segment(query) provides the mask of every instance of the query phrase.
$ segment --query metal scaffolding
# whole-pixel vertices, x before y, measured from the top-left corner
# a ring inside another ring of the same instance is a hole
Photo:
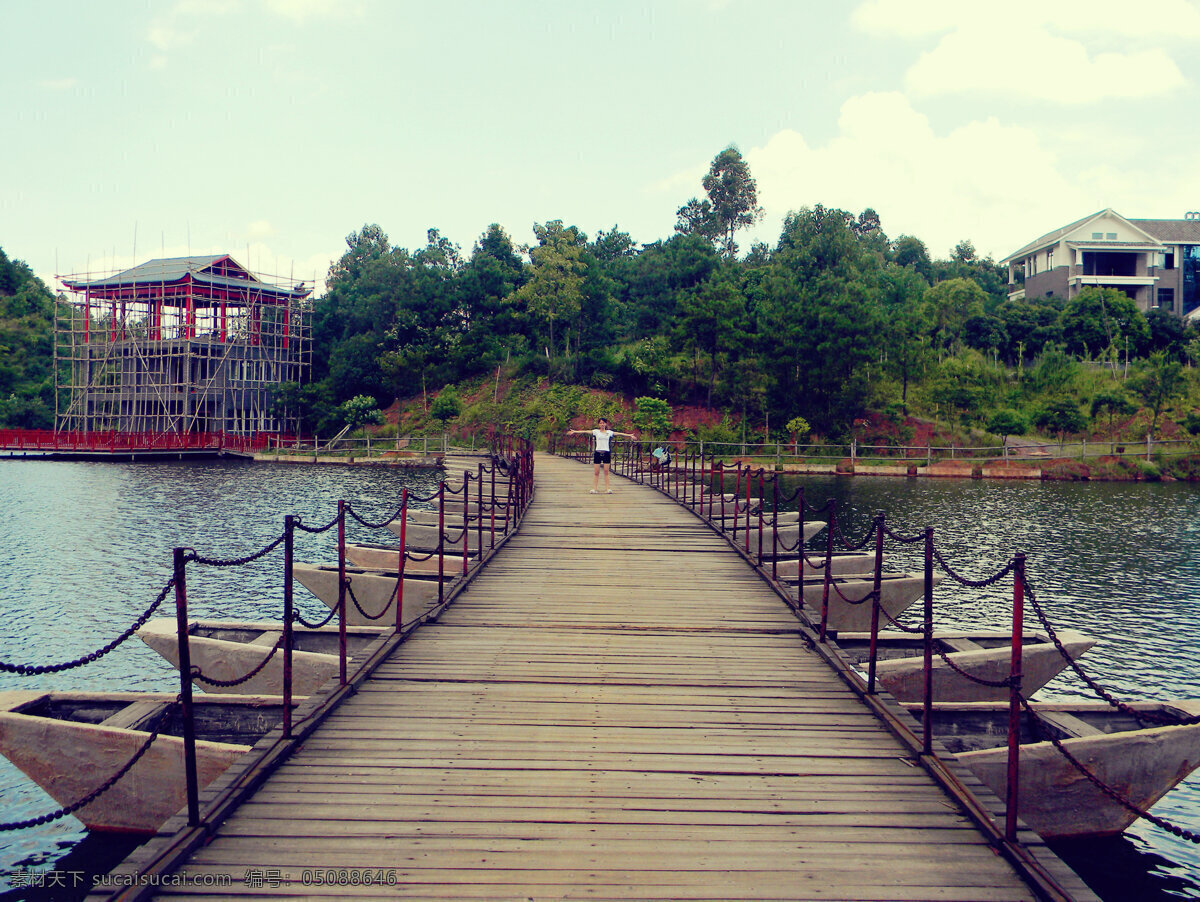
[[[238,435],[298,432],[297,411],[289,409],[277,389],[282,382],[303,383],[311,369],[311,287],[291,279],[262,280],[227,255],[156,259],[116,274],[80,274],[60,277],[68,303],[59,304],[55,331],[56,421],[57,431],[168,434],[222,433]]]

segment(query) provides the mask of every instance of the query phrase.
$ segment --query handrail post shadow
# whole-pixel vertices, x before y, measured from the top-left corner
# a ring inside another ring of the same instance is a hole
[[[1010,841],[1016,840],[1019,799],[1019,763],[1022,660],[1024,590],[1025,584],[1025,554],[1019,551],[1014,558],[1014,575],[1010,688],[1008,751],[1006,797],[1006,814],[1005,837]]]
[[[933,624],[933,592],[934,582],[933,527],[926,527],[925,532],[924,565],[924,689],[923,716],[923,752],[927,755],[932,754],[932,717],[933,689],[932,680],[934,633]]]
[[[337,602],[339,641],[339,685],[345,686],[347,682],[347,635],[346,612],[346,550],[345,517],[346,504],[344,499],[339,499],[337,520],[338,528],[338,598]]]
[[[179,668],[181,683],[180,694],[184,749],[184,762],[189,826],[197,826],[199,822],[198,786],[193,702],[186,586],[186,550],[177,546],[173,552],[173,567],[176,603]]]
[[[872,599],[872,609],[870,643],[868,667],[868,694],[876,694],[876,672],[879,623],[879,616],[881,604],[881,597],[883,542],[885,515],[881,510],[877,513],[876,524],[876,542]]]
[[[283,635],[284,654],[283,669],[283,738],[290,738],[292,730],[293,636],[294,607],[292,570],[294,557],[294,534],[295,516],[290,514],[285,516],[284,568],[284,612]]]

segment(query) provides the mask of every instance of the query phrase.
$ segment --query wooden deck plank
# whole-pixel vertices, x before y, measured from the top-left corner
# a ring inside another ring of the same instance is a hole
[[[236,876],[232,887],[166,887],[159,895],[179,900],[300,895],[346,899],[717,899],[1026,900],[1034,895],[896,740],[807,646],[790,611],[726,544],[686,510],[648,489],[615,479],[614,496],[589,496],[590,468],[545,456],[538,460],[536,497],[519,531],[451,607],[402,646],[224,823],[181,873],[197,877]],[[398,881],[395,887],[299,885],[302,870],[386,868]],[[241,877],[249,869],[270,870],[291,884],[250,886]]]

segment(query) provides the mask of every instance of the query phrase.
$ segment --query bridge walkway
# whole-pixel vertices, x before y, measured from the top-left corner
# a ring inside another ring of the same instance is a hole
[[[164,889],[159,898],[199,899],[303,895],[363,899],[717,899],[1024,900],[1035,895],[875,716],[805,643],[792,613],[746,564],[693,515],[657,492],[614,477],[614,495],[590,495],[591,467],[542,455],[537,462],[537,493],[519,532],[437,622],[425,625],[344,702],[183,867],[184,876],[233,874],[234,887]],[[335,882],[372,880],[375,885],[308,886],[333,875]]]

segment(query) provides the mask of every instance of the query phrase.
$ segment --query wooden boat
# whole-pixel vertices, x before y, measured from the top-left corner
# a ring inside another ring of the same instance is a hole
[[[1092,774],[1140,808],[1148,809],[1200,764],[1200,725],[1158,726],[1140,724],[1134,718],[1103,703],[1047,702],[1032,705],[1043,728],[1031,723],[1027,712],[1022,711],[1019,796],[1019,817],[1047,840],[1120,834],[1137,816],[1102,792],[1081,773],[1039,732],[1046,728]],[[1008,704],[983,703],[935,704],[933,714],[934,736],[1001,799],[1006,798]],[[1200,715],[1200,700],[1133,703],[1132,708],[1180,719]],[[908,708],[920,719],[920,705]]]
[[[280,624],[271,622],[191,621],[188,626],[190,662],[206,677],[226,681],[234,680],[254,670],[278,642],[283,632]],[[340,672],[339,627],[334,623],[317,629],[296,626],[293,631],[292,690],[295,696],[311,695]],[[281,695],[283,691],[283,655],[280,649],[255,676],[236,686],[226,687],[195,679],[193,685],[209,694]],[[174,618],[154,618],[137,631],[138,637],[178,669],[179,659],[177,623]],[[372,626],[347,627],[347,654],[352,658],[394,628],[394,623]]]
[[[460,508],[456,510],[448,510],[441,516],[438,511],[416,510],[408,512],[408,522],[410,526],[415,525],[437,527],[443,520],[446,529],[462,529],[464,520],[463,510]],[[506,520],[503,509],[485,510],[481,518],[478,510],[473,506],[466,516],[467,527],[477,531],[481,522],[484,533],[490,535],[493,525],[498,536],[506,532]],[[398,519],[394,523],[398,524]]]
[[[346,573],[354,598],[347,593],[347,624],[357,626],[394,626],[396,590],[399,582],[396,571],[347,568]],[[331,609],[338,604],[338,568],[336,564],[294,564],[292,570],[294,578]],[[403,581],[404,588],[402,624],[406,625],[421,617],[439,602],[439,581],[435,578],[410,577],[406,574]],[[447,591],[453,580],[447,577],[442,591]]]
[[[975,677],[994,682],[1007,678],[1010,671],[1011,635],[1003,632],[941,630],[934,633],[935,650],[931,674],[934,700],[941,702],[1008,701],[1008,688],[980,685],[954,671],[936,651],[941,651],[961,670]],[[920,702],[924,696],[924,642],[921,636],[892,630],[880,632],[877,643],[876,677],[882,687],[901,703]],[[1032,695],[1068,666],[1068,662],[1044,631],[1026,631],[1022,643],[1022,685],[1025,696]],[[870,633],[841,631],[836,634],[836,644],[850,661],[865,670],[869,652]],[[1064,629],[1057,633],[1071,659],[1076,659],[1095,644],[1095,640],[1077,631]]]
[[[448,522],[444,530],[439,530],[436,520],[432,525],[410,521],[405,529],[405,547],[420,552],[436,551],[441,537],[444,552],[461,554],[463,550],[463,529]],[[467,530],[467,554],[479,553],[481,545],[478,530],[472,528]],[[387,524],[386,528],[396,536],[400,536],[401,525],[397,519]],[[490,533],[486,528],[483,535],[482,547],[485,551],[491,546],[492,538]]]
[[[846,552],[832,554],[830,572],[835,577],[873,575],[875,566],[875,554],[871,552]],[[775,566],[778,579],[785,581],[796,581],[799,573],[799,557],[793,552],[790,556],[777,560]],[[818,576],[823,577],[825,569],[825,555],[820,551],[808,553],[804,568],[805,578]]]
[[[395,570],[398,565],[399,546],[367,543],[347,543],[345,551],[348,564],[354,567],[364,569],[380,569]],[[405,575],[424,576],[435,576],[439,573],[437,552],[415,552],[410,549],[406,551]],[[443,554],[444,573],[451,577],[462,574],[462,556],[447,552]],[[477,561],[477,555],[471,555],[468,561],[468,566],[474,566]]]
[[[799,523],[779,527],[774,530],[766,527],[762,533],[764,554],[772,553],[773,534],[779,548],[795,547],[801,534]],[[806,521],[803,526],[803,541],[807,542],[825,528],[826,524],[820,521]],[[732,535],[736,532],[737,540],[744,543],[746,531],[743,523],[739,523],[736,531],[730,523],[726,523],[723,530],[727,534]],[[750,549],[757,552],[759,533],[757,522],[753,520],[750,532]]]
[[[869,631],[872,605],[868,602],[855,603],[860,599],[865,599],[874,589],[874,578],[836,577],[831,580],[829,595],[828,629],[838,631]],[[884,573],[880,587],[880,606],[890,617],[896,618],[922,596],[924,591],[924,575],[910,573]],[[824,585],[824,575],[810,579],[806,577],[801,587],[801,597],[808,614],[814,625],[820,622]],[[887,625],[887,619],[881,614],[880,629]],[[936,574],[934,578],[935,585],[941,582],[941,574]]]
[[[0,753],[64,807],[84,798],[125,767],[145,741],[176,696],[154,693],[12,691],[0,692]],[[113,787],[74,813],[89,830],[150,834],[187,804],[183,762],[182,720],[177,710],[140,760]],[[282,700],[276,697],[199,695],[194,698],[197,768],[200,788],[209,784],[283,719]]]

